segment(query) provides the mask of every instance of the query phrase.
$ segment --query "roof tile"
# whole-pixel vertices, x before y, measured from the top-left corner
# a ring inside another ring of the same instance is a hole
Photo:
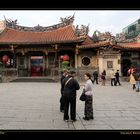
[[[119,46],[124,49],[140,49],[140,42],[132,42],[128,43],[118,43]]]
[[[81,41],[81,37],[77,37],[74,33],[74,31],[72,27],[72,25],[67,25],[69,26],[62,27],[58,29],[53,30],[44,32],[39,32],[25,31],[21,31],[14,29],[9,28],[5,28],[5,29],[0,35],[0,44],[37,44],[45,44],[61,42],[66,42],[77,41],[77,43],[80,39]]]

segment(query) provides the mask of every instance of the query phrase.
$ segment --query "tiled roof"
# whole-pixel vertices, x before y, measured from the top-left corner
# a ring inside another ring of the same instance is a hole
[[[106,41],[100,41],[102,42],[92,43],[91,43],[84,45],[77,46],[77,48],[83,49],[90,48],[97,48],[109,45],[111,45],[110,42]]]
[[[81,44],[81,46],[85,46],[93,43],[93,40],[87,35],[86,34],[85,39]]]
[[[122,49],[140,49],[140,42],[132,42],[128,43],[117,43],[118,46]]]
[[[17,30],[6,27],[2,33],[0,35],[0,44],[44,44],[59,43],[63,43],[78,42],[83,41],[83,38],[79,37],[76,36],[73,28],[72,25],[67,25],[67,26],[59,28],[60,29],[51,30],[53,31],[40,32],[22,31]]]

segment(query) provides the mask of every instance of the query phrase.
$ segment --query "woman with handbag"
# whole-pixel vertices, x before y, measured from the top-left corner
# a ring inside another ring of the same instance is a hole
[[[86,81],[84,88],[86,97],[85,104],[85,108],[84,113],[85,117],[82,118],[85,120],[87,120],[94,119],[93,114],[93,95],[92,97],[93,91],[93,85],[91,79],[91,75],[88,73],[87,72],[84,76],[84,77]]]

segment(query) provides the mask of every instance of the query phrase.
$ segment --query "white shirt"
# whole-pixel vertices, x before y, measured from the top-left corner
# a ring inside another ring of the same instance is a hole
[[[92,95],[93,93],[93,84],[91,80],[89,78],[86,82],[84,89],[85,89],[85,94],[88,95]]]
[[[110,78],[112,78],[110,79],[115,78],[115,76],[114,71],[111,71],[110,74]]]

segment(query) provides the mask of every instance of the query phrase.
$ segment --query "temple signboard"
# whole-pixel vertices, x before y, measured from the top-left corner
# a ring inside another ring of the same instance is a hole
[[[110,59],[114,58],[112,59],[117,58],[117,55],[104,55],[104,59],[109,59],[112,58]]]

